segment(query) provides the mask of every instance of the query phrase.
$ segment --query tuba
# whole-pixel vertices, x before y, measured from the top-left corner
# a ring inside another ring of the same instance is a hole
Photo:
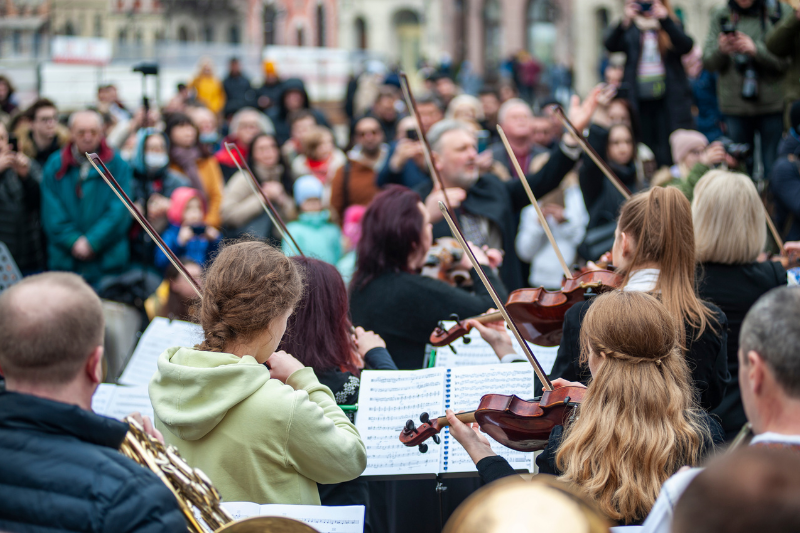
[[[193,533],[319,533],[314,529],[299,521],[282,517],[252,517],[235,521],[228,511],[222,507],[220,494],[206,475],[201,471],[188,465],[183,459],[174,446],[165,445],[149,436],[141,425],[133,417],[127,417],[124,421],[130,426],[119,452],[152,471],[168,487],[175,497],[187,523],[188,530]]]

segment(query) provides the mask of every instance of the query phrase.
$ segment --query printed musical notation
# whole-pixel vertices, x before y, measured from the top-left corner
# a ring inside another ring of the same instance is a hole
[[[135,411],[154,419],[153,408],[149,398],[147,386],[130,387],[107,384],[100,384],[97,389],[92,399],[92,410],[97,414],[121,420]]]
[[[191,347],[199,343],[203,337],[201,326],[192,323],[175,320],[171,321],[162,317],[155,317],[142,335],[123,373],[118,381],[121,385],[138,386],[147,386],[157,369],[157,361],[160,354],[170,347],[180,346]]]
[[[305,523],[322,533],[363,533],[365,506],[324,506],[302,505],[269,504],[261,505],[249,502],[224,502],[223,506],[237,520],[254,516],[273,516],[291,518]]]
[[[472,330],[467,336],[456,340],[452,345],[457,354],[447,346],[436,348],[436,356],[435,367],[452,368],[466,366],[491,365],[499,364],[499,360],[493,349],[480,335],[476,330]],[[531,349],[546,373],[551,372],[559,347],[544,347],[528,343]],[[519,354],[521,360],[527,361],[519,344],[509,330],[514,350]],[[442,321],[447,329],[455,325],[455,321]],[[468,345],[463,342],[465,338],[470,338]]]

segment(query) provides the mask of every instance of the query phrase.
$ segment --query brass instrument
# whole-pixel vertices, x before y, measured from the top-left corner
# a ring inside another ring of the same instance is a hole
[[[252,517],[237,521],[222,507],[220,494],[206,475],[201,471],[188,465],[183,459],[174,446],[165,445],[149,436],[141,425],[133,417],[127,417],[125,421],[130,427],[119,452],[152,471],[173,493],[186,520],[190,533],[213,533],[217,532],[234,533],[319,533],[314,529],[299,521],[282,517]]]

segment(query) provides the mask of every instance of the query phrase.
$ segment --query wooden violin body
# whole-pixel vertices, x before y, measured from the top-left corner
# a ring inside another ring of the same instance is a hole
[[[578,302],[583,301],[588,290],[599,293],[616,288],[619,284],[619,277],[613,272],[605,270],[587,272],[571,279],[565,279],[561,291],[550,291],[540,287],[514,290],[510,295],[505,305],[510,315],[520,327],[520,333],[528,341],[541,346],[556,346],[560,343],[564,317],[568,309]],[[429,341],[431,345],[439,347],[448,345],[469,332],[471,327],[460,320],[457,324],[448,330],[438,326],[431,335]],[[498,321],[503,319],[499,313],[490,315]],[[491,321],[479,316],[481,322]]]
[[[469,271],[460,266],[460,262],[463,256],[463,250],[457,240],[451,237],[440,237],[434,241],[427,254],[421,273],[424,276],[440,280],[445,282],[452,286],[466,286],[472,282]]]
[[[527,401],[513,395],[489,394],[482,397],[478,409],[472,412],[457,414],[458,418],[466,423],[477,422],[483,432],[508,448],[525,452],[540,450],[544,448],[554,427],[564,424],[576,406],[582,402],[587,388],[572,386],[545,391],[539,399]],[[431,438],[438,443],[438,433],[449,424],[445,416],[431,420],[426,412],[422,414],[420,426],[416,427],[411,419],[407,422],[399,437],[401,442],[407,446],[420,446],[420,451],[427,452],[427,445],[423,445],[426,440]]]

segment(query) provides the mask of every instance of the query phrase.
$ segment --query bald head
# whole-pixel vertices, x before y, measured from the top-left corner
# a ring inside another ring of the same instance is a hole
[[[89,357],[103,343],[104,323],[102,305],[99,298],[83,279],[72,273],[51,272],[26,278],[0,295],[0,338],[4,339],[0,345],[0,365],[6,378],[10,381],[44,385],[61,385],[74,380]]]
[[[69,126],[72,140],[75,144],[78,153],[82,155],[86,152],[97,152],[103,135],[103,120],[100,114],[94,111],[88,110],[74,112],[69,119]]]

